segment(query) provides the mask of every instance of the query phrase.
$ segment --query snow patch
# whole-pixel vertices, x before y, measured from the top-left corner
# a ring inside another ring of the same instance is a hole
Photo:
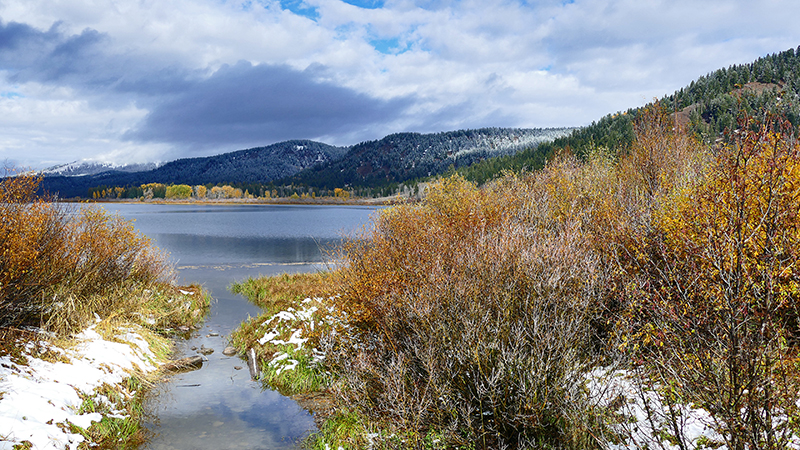
[[[16,364],[9,356],[0,357],[0,450],[9,449],[23,441],[29,441],[35,449],[75,449],[85,440],[81,435],[68,432],[68,427],[58,427],[68,422],[85,429],[104,417],[98,413],[77,414],[82,401],[80,395],[92,395],[93,391],[104,384],[120,384],[134,370],[151,371],[156,369],[155,355],[150,351],[146,341],[138,334],[130,330],[115,337],[128,343],[107,341],[100,336],[93,325],[76,337],[80,341],[75,347],[67,350],[51,348],[64,356],[69,362],[51,362],[31,356],[32,346],[25,346],[28,366]],[[93,396],[97,402],[109,402],[104,396],[97,394]],[[121,411],[113,411],[110,417],[125,417]]]

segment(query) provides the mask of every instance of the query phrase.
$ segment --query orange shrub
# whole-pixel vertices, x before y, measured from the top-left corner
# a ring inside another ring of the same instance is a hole
[[[444,433],[448,445],[475,444],[480,448],[525,448],[548,445],[580,446],[595,432],[590,403],[582,389],[585,364],[590,359],[592,295],[603,285],[597,259],[572,220],[561,223],[537,218],[534,205],[542,196],[534,180],[508,175],[481,189],[457,175],[432,184],[423,202],[398,206],[382,212],[369,239],[352,241],[343,246],[343,267],[335,273],[340,293],[337,308],[351,328],[333,336],[326,361],[342,382],[333,389],[341,403],[393,430],[419,437],[430,431]]]
[[[3,178],[0,182],[0,326],[38,325],[47,321],[49,315],[59,313],[59,305],[65,295],[78,302],[128,284],[139,286],[172,279],[172,269],[163,255],[151,245],[149,239],[138,234],[131,224],[116,216],[109,216],[104,210],[91,208],[73,209],[35,197],[39,179],[35,177],[20,176]],[[67,318],[59,322],[80,325]]]

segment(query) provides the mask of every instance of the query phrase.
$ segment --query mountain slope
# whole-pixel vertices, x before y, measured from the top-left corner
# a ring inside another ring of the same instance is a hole
[[[111,171],[124,172],[138,172],[156,169],[160,165],[156,163],[118,165],[110,163],[86,162],[81,162],[75,161],[70,163],[53,166],[40,171],[39,174],[45,176],[75,176],[96,175],[102,173]]]
[[[431,134],[405,133],[391,135],[381,140],[365,142],[349,147],[336,147],[312,141],[291,141],[209,157],[183,159],[167,163],[153,170],[129,173],[114,170],[87,176],[46,176],[42,184],[46,191],[59,194],[62,198],[75,197],[88,197],[88,189],[98,187],[130,187],[149,183],[203,185],[214,184],[298,184],[331,188],[352,185],[374,187],[442,173],[451,166],[460,167],[492,156],[512,154],[569,133],[571,129],[523,129],[487,128],[476,130],[463,130]]]
[[[292,174],[309,167],[330,162],[339,158],[345,153],[345,149],[317,142],[305,140],[294,140],[263,147],[249,149],[207,157],[181,159],[166,164],[147,174],[148,182],[194,184],[204,184],[258,182],[265,183]]]
[[[542,143],[569,134],[572,128],[547,129],[483,128],[472,130],[463,130],[430,134],[410,133],[393,134],[379,140],[365,142],[352,146],[344,157],[329,164],[317,166],[300,172],[290,177],[277,181],[283,184],[298,184],[322,188],[329,188],[345,186],[368,187],[378,187],[443,173],[451,167],[462,167],[487,158],[513,154],[525,149],[533,148]]]
[[[306,168],[336,160],[346,153],[346,149],[308,140],[293,140],[262,147],[254,148],[208,157],[181,159],[167,163],[153,170],[130,173],[110,171],[89,176],[68,177],[64,176],[46,176],[42,183],[43,190],[53,193],[58,193],[62,198],[79,196],[86,197],[89,188],[100,186],[136,186],[148,183],[181,184],[257,183],[267,183],[279,178],[286,177]]]

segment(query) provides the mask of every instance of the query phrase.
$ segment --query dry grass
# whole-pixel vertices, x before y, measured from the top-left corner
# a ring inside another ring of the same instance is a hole
[[[231,343],[243,353],[248,349],[253,349],[260,363],[261,381],[270,387],[288,396],[324,390],[330,382],[330,377],[317,363],[312,349],[319,348],[319,337],[331,330],[327,301],[331,287],[331,273],[320,272],[308,274],[286,274],[258,279],[249,279],[231,286],[231,291],[244,295],[264,309],[263,313],[242,323],[231,335]],[[272,339],[287,342],[296,331],[307,341],[301,348],[294,344],[277,344],[270,341],[261,341],[265,334],[276,333]],[[297,366],[290,370],[283,370],[283,364],[269,364],[278,351],[287,354],[289,359],[297,361]],[[287,315],[279,320],[272,317],[280,311]],[[303,314],[312,308],[316,309],[314,313]]]
[[[168,289],[174,276],[172,268],[164,254],[152,245],[148,239],[135,231],[131,223],[96,208],[73,209],[35,196],[39,179],[27,176],[6,177],[0,181],[0,327],[39,326],[64,334],[80,329],[98,314],[103,317],[133,312],[148,301],[142,292]]]
[[[245,296],[253,303],[269,312],[273,313],[296,304],[298,300],[302,300],[309,297],[326,298],[334,295],[331,277],[328,272],[284,274],[271,277],[249,278],[241,282],[234,283],[229,289],[233,292]]]

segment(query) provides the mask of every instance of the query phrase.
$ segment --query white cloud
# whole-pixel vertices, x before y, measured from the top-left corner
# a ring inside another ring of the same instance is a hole
[[[42,162],[124,154],[143,159],[170,150],[179,155],[199,146],[180,140],[187,135],[184,122],[172,137],[167,129],[152,130],[152,114],[170,115],[166,107],[196,96],[220,80],[219,70],[247,61],[253,68],[285,67],[296,71],[296,89],[314,85],[328,102],[343,102],[335,107],[303,100],[309,116],[338,110],[339,122],[326,119],[316,134],[300,114],[283,128],[296,131],[296,138],[322,138],[331,143],[348,144],[398,131],[443,131],[443,127],[580,125],[668,93],[717,68],[741,63],[800,44],[800,30],[793,22],[800,14],[800,4],[789,0],[742,1],[577,0],[573,2],[506,0],[386,0],[381,7],[360,8],[339,0],[306,0],[295,4],[309,15],[282,10],[279,1],[207,0],[0,0],[0,19],[8,32],[11,21],[28,26],[15,29],[33,51],[13,53],[10,32],[0,36],[0,69],[7,90],[16,87],[26,91],[26,98],[0,97],[0,110],[15,117],[0,125],[0,159],[23,159],[23,149],[35,148]],[[276,117],[268,105],[275,90],[225,84],[232,98],[263,98],[264,110],[254,109],[256,115]],[[236,139],[224,145],[225,124],[220,124],[219,131],[200,151],[233,150]],[[257,133],[257,124],[249,141],[264,145],[284,136],[279,133]],[[371,123],[346,108],[349,104],[379,112]],[[53,59],[54,47],[60,45],[75,59]],[[161,136],[145,143],[125,139],[137,136]],[[285,91],[282,99],[303,93]]]
[[[28,167],[42,167],[87,158],[103,161],[115,161],[126,162],[130,160],[158,160],[169,148],[163,144],[143,145],[119,142],[119,135],[135,126],[147,113],[130,104],[127,108],[103,109],[93,108],[88,101],[80,98],[69,88],[58,87],[54,88],[35,83],[29,83],[1,88],[6,92],[15,92],[21,95],[12,97],[0,97],[0,115],[3,119],[0,146],[3,158],[13,159],[17,165]]]

